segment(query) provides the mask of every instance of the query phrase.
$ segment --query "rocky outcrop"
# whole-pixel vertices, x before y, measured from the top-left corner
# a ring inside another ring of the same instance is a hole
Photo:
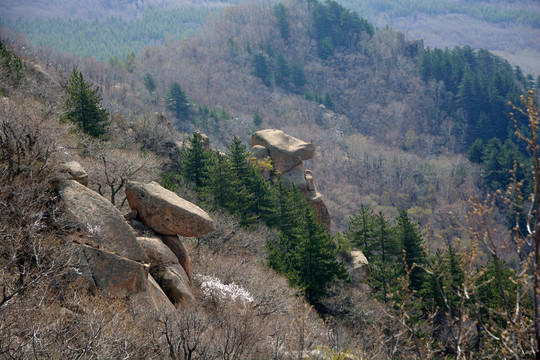
[[[65,180],[60,177],[56,180],[59,196],[65,214],[59,226],[72,230],[71,237],[73,241],[73,261],[70,267],[70,274],[82,279],[81,286],[89,288],[96,287],[114,296],[128,297],[136,311],[140,311],[145,306],[156,312],[174,310],[173,304],[178,304],[187,299],[193,299],[191,288],[193,284],[191,262],[188,250],[178,235],[189,236],[201,236],[215,229],[213,221],[202,209],[154,183],[145,184],[130,182],[126,188],[126,195],[132,211],[124,217],[119,212],[111,203],[98,194],[76,181],[84,178],[85,171],[77,162],[70,162],[63,165],[63,173],[76,180]],[[136,238],[135,233],[150,234],[155,235]]]
[[[352,250],[351,253],[351,262],[349,268],[349,272],[354,283],[358,283],[370,275],[369,268],[369,264],[368,260],[365,256],[362,251],[358,250]]]
[[[118,255],[131,260],[141,262],[149,262],[146,254],[137,241],[131,229],[115,206],[98,194],[74,180],[66,180],[58,183],[59,195],[64,209],[66,225],[74,230],[75,234],[80,238],[80,242]]]
[[[181,264],[178,257],[168,246],[158,238],[148,237],[138,237],[137,239],[146,252],[150,260],[150,272],[172,302],[176,304],[187,298],[193,298],[190,288],[192,285],[191,263],[189,255],[182,242],[177,238],[179,245],[176,246],[184,250],[181,258],[184,258],[184,264]],[[186,271],[185,268],[189,269],[189,276]],[[172,238],[172,236],[163,236],[167,238]]]
[[[129,205],[131,209],[136,209],[141,220],[156,232],[165,235],[180,235],[190,237],[199,237],[216,229],[213,220],[199,207],[181,198],[174,193],[165,189],[155,182],[144,184],[136,182],[129,182],[126,186],[126,194]]]
[[[68,174],[72,179],[78,182],[82,185],[86,187],[88,186],[88,175],[81,165],[75,161],[71,161],[62,164],[59,172]]]
[[[175,307],[163,291],[160,286],[152,276],[148,275],[146,290],[132,295],[129,299],[132,307],[137,314],[142,314],[165,315],[175,311]]]
[[[155,182],[144,184],[133,182],[129,182],[126,187],[126,194],[130,208],[137,211],[130,214],[130,218],[137,217],[130,222],[137,224],[135,227],[140,229],[143,225],[155,233],[155,237],[139,237],[138,241],[145,250],[150,262],[150,272],[168,297],[173,303],[177,304],[187,298],[193,298],[191,290],[193,283],[191,260],[187,249],[179,236],[201,236],[216,229],[213,220],[204,211],[197,206],[181,198],[174,193],[165,189]]]
[[[318,221],[326,226],[330,231],[331,223],[331,217],[321,195],[316,189],[311,171],[304,169],[303,161],[310,159],[314,156],[315,150],[314,145],[295,138],[286,134],[282,130],[268,129],[256,132],[252,136],[252,157],[258,161],[261,161],[269,156],[273,165],[273,172],[268,172],[262,171],[262,175],[266,181],[279,174],[286,185],[294,184],[306,195],[316,212]]]
[[[81,245],[82,249],[87,261],[90,272],[97,287],[103,289],[116,296],[127,296],[146,290],[149,267],[147,264],[139,262],[108,252],[85,245]]]
[[[314,155],[315,149],[314,145],[295,138],[284,133],[283,131],[274,129],[267,129],[256,132],[252,136],[252,147],[257,145],[265,147],[268,151],[274,165],[274,170],[283,173],[301,164],[303,160],[311,159]]]
[[[178,236],[170,236],[162,235],[161,238],[164,244],[173,252],[182,268],[184,269],[190,284],[193,285],[193,280],[191,260],[189,254],[189,253],[184,244]]]

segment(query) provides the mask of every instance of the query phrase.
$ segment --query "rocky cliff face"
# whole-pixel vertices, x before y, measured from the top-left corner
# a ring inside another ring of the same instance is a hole
[[[267,180],[280,175],[283,181],[287,184],[294,184],[306,195],[313,207],[317,215],[319,221],[325,225],[330,231],[331,225],[331,217],[321,195],[316,189],[312,172],[304,168],[303,161],[310,159],[314,156],[315,151],[315,147],[313,143],[308,143],[286,134],[282,130],[269,129],[256,132],[252,136],[252,156],[258,161],[264,161],[271,160],[273,166],[272,170],[263,171],[262,176]]]
[[[192,289],[192,273],[190,255],[179,236],[201,236],[216,229],[212,220],[202,209],[153,182],[146,184],[131,182],[126,186],[126,195],[132,212],[125,217],[109,202],[101,196],[80,183],[80,174],[85,171],[77,163],[69,163],[64,166],[73,179],[63,179],[58,181],[57,187],[65,215],[62,224],[71,234],[76,259],[73,274],[82,278],[86,286],[99,288],[115,296],[128,296],[135,309],[148,310],[148,305],[157,312],[173,308],[187,298],[193,298]]]

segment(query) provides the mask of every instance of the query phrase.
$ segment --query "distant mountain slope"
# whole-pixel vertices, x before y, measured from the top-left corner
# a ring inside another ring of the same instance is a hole
[[[522,67],[525,72],[540,75],[540,26],[540,2],[531,0],[513,1],[492,0],[488,1],[470,1],[402,0],[396,1],[370,0],[364,1],[340,0],[338,2],[355,11],[379,27],[391,26],[400,31],[404,31],[412,38],[424,39],[427,46],[441,48],[467,45],[476,48],[484,48],[495,52],[513,63]],[[163,8],[180,8],[187,9],[191,20],[187,22],[185,16],[178,21],[200,24],[203,19],[195,10],[222,8],[227,5],[242,3],[246,0],[203,1],[197,0],[126,0],[122,1],[100,0],[90,0],[82,3],[71,0],[52,1],[48,0],[10,0],[0,3],[1,18],[10,23],[21,17],[27,20],[38,20],[19,23],[17,28],[30,35],[30,40],[42,45],[51,46],[80,55],[87,56],[90,51],[81,50],[85,44],[74,45],[70,38],[74,35],[63,27],[53,26],[58,20],[42,20],[54,18],[74,18],[90,20],[101,19],[108,17],[121,17],[125,20],[139,18],[152,9]],[[153,39],[127,37],[118,39],[123,43],[115,54],[120,57],[125,55],[132,49],[136,51],[141,48],[141,42]],[[159,39],[163,40],[167,34],[180,39],[185,33],[185,28],[160,29]],[[78,34],[91,34],[90,29],[94,26],[91,22],[85,23],[78,22]],[[109,52],[113,55],[110,44],[102,41],[103,46],[97,49],[98,54]],[[149,28],[162,26],[160,18],[154,18],[149,23]],[[98,58],[108,57],[99,54]],[[43,31],[48,25],[50,29]],[[93,40],[101,37],[93,36]],[[193,24],[187,28],[193,29]]]

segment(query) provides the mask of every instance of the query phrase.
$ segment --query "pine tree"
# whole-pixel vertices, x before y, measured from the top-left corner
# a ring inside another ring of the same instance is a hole
[[[413,264],[422,265],[426,262],[423,246],[422,234],[418,224],[412,222],[405,210],[402,210],[397,219],[396,234],[398,240],[406,254],[405,257],[405,261],[407,266],[411,272],[410,277],[410,285],[412,289],[419,291],[422,287],[424,281],[425,271],[421,268],[417,266],[413,268]]]
[[[274,14],[277,18],[281,36],[284,40],[288,40],[288,39],[290,35],[290,28],[289,17],[290,17],[288,9],[281,3],[280,3],[275,6],[274,7]]]
[[[216,153],[209,158],[208,171],[208,179],[205,192],[213,197],[214,205],[220,207],[225,208],[230,210],[236,200],[234,195],[233,182],[234,177],[231,165],[229,160],[226,156]]]
[[[168,92],[166,98],[167,109],[173,112],[178,119],[185,119],[189,117],[189,103],[187,97],[185,93],[177,82],[174,82],[170,87]]]
[[[308,204],[305,205],[302,221],[301,239],[295,250],[296,256],[292,277],[291,277],[293,285],[297,285],[305,289],[307,299],[311,302],[316,302],[327,293],[327,285],[335,279],[347,279],[347,273],[343,265],[336,260],[336,250],[331,236],[323,225],[317,221],[314,211]]]
[[[146,88],[150,94],[152,94],[156,87],[156,85],[155,81],[153,77],[150,73],[146,73],[145,77],[144,78],[143,83]]]
[[[102,99],[98,92],[98,88],[92,89],[92,84],[85,81],[82,73],[77,71],[74,67],[68,84],[65,90],[68,96],[65,102],[65,107],[66,111],[63,117],[76,125],[81,131],[94,137],[100,137],[106,133],[109,122],[109,112],[105,109],[101,107],[100,103]]]
[[[279,52],[276,57],[275,64],[274,79],[277,86],[285,87],[289,81],[290,72],[289,65],[282,52]]]
[[[202,137],[199,133],[195,133],[189,138],[190,146],[185,147],[182,151],[181,172],[184,178],[194,183],[197,189],[202,190],[203,186],[205,186],[208,178],[208,163],[211,153],[209,150],[205,149]]]
[[[361,204],[359,210],[350,219],[349,230],[346,235],[350,242],[359,248],[369,260],[371,260],[372,254],[371,238],[373,231],[373,223],[372,219],[373,215],[373,210],[370,209]]]
[[[261,79],[266,86],[270,86],[270,70],[265,56],[259,51],[254,57],[251,63],[252,70],[252,74],[257,77]]]

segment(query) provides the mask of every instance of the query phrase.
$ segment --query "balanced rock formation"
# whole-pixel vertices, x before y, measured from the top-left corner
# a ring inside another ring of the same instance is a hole
[[[215,230],[214,222],[205,211],[154,182],[146,184],[134,182],[129,182],[126,187],[126,195],[131,209],[135,211],[129,217],[137,216],[130,222],[137,223],[140,219],[141,224],[134,227],[146,226],[155,233],[155,237],[139,237],[138,241],[145,250],[150,260],[150,272],[163,291],[174,304],[178,304],[186,298],[193,298],[191,291],[193,283],[191,260],[187,249],[179,236],[194,236],[199,237]]]
[[[282,130],[269,129],[256,132],[252,135],[252,157],[258,161],[264,161],[265,158],[269,157],[273,164],[273,172],[267,174],[263,171],[262,177],[267,180],[279,174],[286,185],[294,184],[306,195],[313,207],[317,215],[319,221],[323,224],[330,230],[331,224],[331,217],[321,195],[317,190],[314,184],[312,171],[304,169],[303,161],[310,159],[314,156],[315,150],[313,143],[308,143],[286,134]]]
[[[152,182],[145,184],[134,182],[129,182],[126,186],[126,195],[130,208],[137,210],[138,215],[143,222],[157,233],[165,235],[179,235],[189,237],[199,237],[216,229],[212,219],[199,207],[181,198],[174,193],[162,187],[157,182]]]
[[[64,209],[66,225],[72,228],[84,244],[113,253],[130,260],[147,263],[148,259],[145,252],[138,242],[130,227],[116,207],[100,195],[74,180],[59,181],[58,187],[59,195]]]
[[[274,165],[274,170],[283,173],[292,169],[298,165],[302,164],[302,161],[310,159],[314,156],[315,149],[314,145],[295,138],[284,133],[283,131],[274,129],[268,129],[255,132],[252,136],[252,147],[257,145],[265,147],[268,151]]]

